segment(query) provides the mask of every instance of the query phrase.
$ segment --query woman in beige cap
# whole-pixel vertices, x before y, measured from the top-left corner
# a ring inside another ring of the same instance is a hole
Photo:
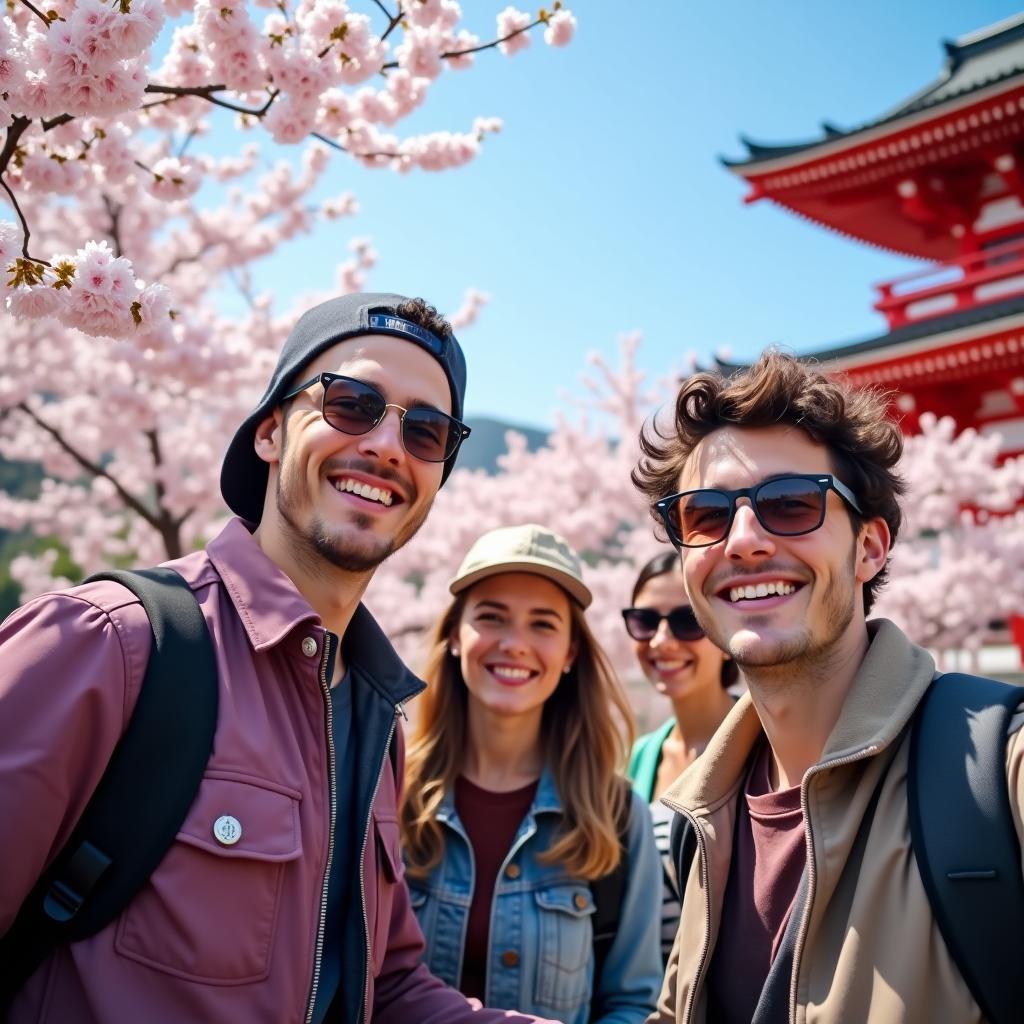
[[[597,1021],[640,1024],[653,1009],[662,981],[658,940],[660,870],[647,804],[616,775],[628,748],[615,720],[632,721],[626,698],[583,613],[592,597],[582,578],[580,559],[562,537],[533,524],[490,531],[475,542],[450,585],[453,600],[436,625],[424,678],[429,683],[408,753],[405,798],[400,812],[413,905],[427,940],[426,962],[433,973],[489,1006],[510,1006],[573,1024]]]

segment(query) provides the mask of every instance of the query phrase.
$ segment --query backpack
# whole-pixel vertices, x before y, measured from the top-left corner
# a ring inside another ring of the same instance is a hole
[[[153,646],[134,713],[70,839],[25,900],[8,932],[0,940],[0,1015],[27,978],[56,946],[93,935],[109,924],[143,886],[172,843],[191,806],[212,750],[218,699],[216,663],[208,628],[190,587],[177,572],[163,568],[97,574],[89,580],[113,579],[137,595],[147,612],[153,634]]]
[[[215,653],[206,622],[190,586],[175,570],[162,566],[154,569],[98,573],[85,582],[111,578],[138,596],[149,618],[154,641],[133,715],[71,837],[24,902],[8,932],[0,940],[0,1015],[27,978],[58,945],[92,936],[108,925],[142,888],[169,849],[194,800],[212,751],[217,720],[218,686]],[[395,735],[388,749],[392,768],[397,780],[398,756]]]
[[[1021,870],[1021,851],[1013,820],[1005,768],[1009,724],[1018,705],[1024,702],[1024,688],[985,678],[951,673],[936,675],[911,720],[907,797],[911,844],[937,926],[956,965],[986,1020],[994,1024],[1018,1023],[1024,1001],[1024,973],[1020,972],[1019,953],[1024,927],[1024,881]],[[672,827],[671,847],[682,887],[697,850],[697,836],[687,817],[677,814]]]

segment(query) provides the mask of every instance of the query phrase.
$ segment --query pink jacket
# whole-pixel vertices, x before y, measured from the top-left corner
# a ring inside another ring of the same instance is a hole
[[[326,630],[291,582],[262,552],[240,520],[234,520],[207,548],[172,564],[191,583],[215,641],[219,679],[219,714],[213,752],[197,796],[175,842],[147,885],[118,918],[96,936],[61,948],[35,972],[15,999],[8,1024],[51,1021],[69,1024],[206,1021],[289,1024],[310,1019],[325,922],[321,921],[331,817],[330,776],[322,669]],[[115,583],[97,582],[31,601],[0,625],[0,935],[6,931],[34,882],[66,842],[131,714],[144,675],[152,634],[139,600]],[[402,703],[423,688],[396,656],[369,613],[360,607],[345,637],[359,734],[357,776],[354,783],[362,858],[351,892],[362,903],[363,959],[344,966],[339,1002],[345,1023],[418,1024],[525,1022],[534,1018],[483,1009],[432,977],[420,963],[424,941],[410,906],[399,848],[396,782],[387,750]],[[238,819],[243,834],[235,845],[221,845],[212,834],[213,822],[226,813]]]

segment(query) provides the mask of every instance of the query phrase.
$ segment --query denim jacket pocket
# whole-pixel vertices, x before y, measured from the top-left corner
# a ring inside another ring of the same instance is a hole
[[[592,945],[592,917],[596,909],[590,887],[584,883],[577,882],[546,887],[534,893],[538,914],[538,944],[539,952],[535,990],[537,1004],[559,1011],[572,1010],[589,1001]]]
[[[233,772],[211,771],[205,775],[191,809],[166,856],[119,919],[114,944],[119,954],[155,969],[190,981],[218,985],[239,985],[263,979],[269,972],[285,864],[302,856],[302,844],[298,813],[301,793],[286,787]]]

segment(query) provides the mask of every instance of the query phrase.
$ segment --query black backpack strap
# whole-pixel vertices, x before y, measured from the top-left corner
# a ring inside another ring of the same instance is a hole
[[[1,1010],[25,980],[57,945],[93,935],[112,921],[148,880],[172,843],[194,799],[211,752],[217,717],[217,676],[215,656],[206,623],[189,585],[173,569],[161,568],[103,573],[89,579],[112,579],[137,594],[147,612],[153,632],[153,646],[135,710],[71,838],[23,904],[12,927],[0,942],[0,961],[3,965],[0,999]]]
[[[681,902],[690,869],[698,847],[698,840],[693,824],[687,816],[677,812],[673,816],[670,834],[670,845],[671,859],[676,871],[676,883]]]
[[[590,1020],[595,1020],[602,1015],[599,987],[604,965],[613,942],[617,934],[622,904],[629,875],[629,835],[631,820],[632,791],[626,780],[617,780],[624,790],[624,798],[617,825],[620,856],[619,862],[611,872],[589,882],[595,906],[595,911],[592,918],[594,970]]]
[[[1020,963],[1021,940],[1024,935],[1024,880],[1021,873],[1021,852],[1012,816],[1005,766],[1008,727],[1015,708],[1024,700],[1022,687],[956,673],[937,675],[918,709],[912,726],[908,786],[908,812],[913,849],[937,925],[953,959],[986,1019],[995,1024],[1019,1022],[1024,1004],[1024,975]]]

